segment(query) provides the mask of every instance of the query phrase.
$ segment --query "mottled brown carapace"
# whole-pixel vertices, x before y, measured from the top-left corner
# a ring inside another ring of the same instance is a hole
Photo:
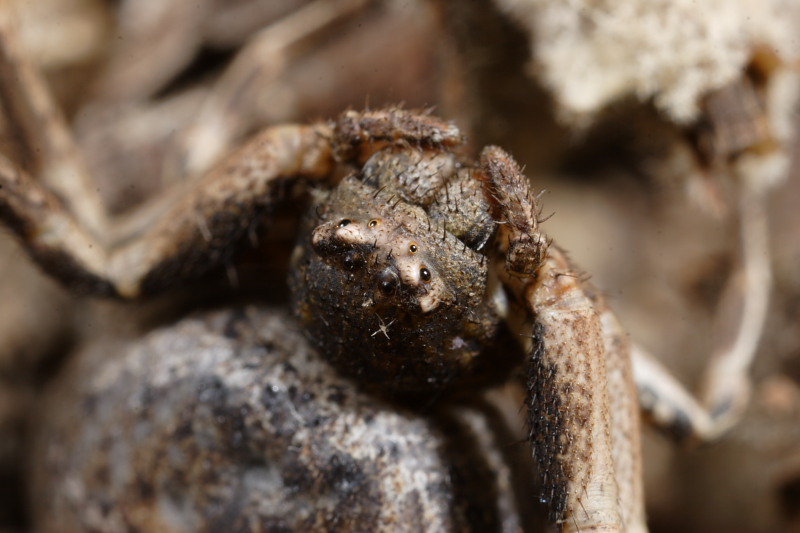
[[[362,377],[372,387],[416,394],[488,383],[506,377],[519,360],[512,349],[506,357],[497,357],[492,347],[501,341],[508,344],[508,332],[501,325],[499,284],[489,282],[489,242],[496,230],[479,181],[472,175],[479,171],[459,161],[454,153],[442,150],[433,142],[429,148],[422,145],[389,146],[375,153],[358,172],[344,179],[334,190],[318,194],[301,231],[290,279],[298,314],[318,349],[348,374]]]

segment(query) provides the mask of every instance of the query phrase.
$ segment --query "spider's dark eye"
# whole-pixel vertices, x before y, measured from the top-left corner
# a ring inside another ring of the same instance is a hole
[[[348,219],[343,219],[338,223],[338,227],[344,227],[350,224],[352,220]]]
[[[420,274],[420,278],[423,282],[427,283],[431,281],[432,277],[431,272],[425,267],[421,267],[419,272]]]
[[[414,254],[418,251],[418,247],[416,243],[411,243],[408,249],[409,253]]]
[[[396,274],[391,271],[384,270],[378,277],[378,284],[380,292],[385,296],[390,296],[395,293],[399,284],[399,280]]]
[[[373,228],[377,226],[380,222],[380,220],[378,219],[371,219],[368,224],[369,228]]]
[[[351,251],[344,256],[343,260],[343,266],[348,270],[352,270],[359,267],[363,266],[364,261],[360,254],[354,251]]]

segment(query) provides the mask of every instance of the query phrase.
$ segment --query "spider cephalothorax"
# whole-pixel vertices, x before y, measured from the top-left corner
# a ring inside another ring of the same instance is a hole
[[[506,338],[501,322],[505,309],[503,292],[489,274],[488,242],[496,231],[482,189],[471,168],[459,164],[452,153],[395,147],[379,151],[366,162],[362,171],[344,179],[334,190],[318,195],[302,230],[291,278],[298,313],[321,352],[349,374],[365,377],[366,381],[401,392],[423,392],[496,379],[519,361],[513,356],[492,359],[485,349]]]

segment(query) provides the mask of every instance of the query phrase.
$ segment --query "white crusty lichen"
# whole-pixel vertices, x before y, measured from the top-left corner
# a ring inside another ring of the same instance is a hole
[[[744,77],[748,66],[766,67],[766,79],[759,82],[772,148],[745,151],[737,156],[731,168],[740,178],[755,188],[768,189],[785,178],[789,160],[789,146],[794,132],[797,101],[800,93],[800,0],[495,0],[498,6],[521,26],[529,37],[531,46],[530,74],[552,93],[558,118],[568,127],[582,129],[592,125],[600,113],[615,103],[633,100],[654,105],[667,121],[681,128],[692,125],[702,116],[704,97]],[[675,156],[689,148],[676,137]]]
[[[688,123],[697,116],[703,95],[736,79],[758,49],[767,50],[788,66],[798,60],[800,3],[795,0],[496,0],[499,6],[520,23],[530,34],[533,54],[532,72],[553,94],[564,120],[578,124],[591,120],[592,115],[614,102],[633,96],[641,100],[652,100],[658,109],[677,123]]]

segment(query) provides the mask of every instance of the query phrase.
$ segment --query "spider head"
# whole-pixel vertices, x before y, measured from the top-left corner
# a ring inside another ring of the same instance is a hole
[[[294,293],[295,308],[311,339],[328,359],[348,373],[367,376],[369,380],[405,392],[415,392],[449,385],[472,373],[480,354],[496,335],[499,319],[487,293],[488,262],[486,257],[471,249],[430,219],[422,208],[403,201],[389,191],[375,189],[352,177],[345,180],[312,210],[295,254],[290,283]]]
[[[374,217],[367,213],[357,213],[322,223],[313,230],[310,243],[317,255],[334,269],[339,271],[347,285],[358,290],[363,299],[361,306],[383,308],[390,306],[402,309],[411,316],[416,315],[421,317],[434,311],[441,306],[454,304],[455,292],[442,272],[435,255],[396,215],[391,209],[384,209]]]

